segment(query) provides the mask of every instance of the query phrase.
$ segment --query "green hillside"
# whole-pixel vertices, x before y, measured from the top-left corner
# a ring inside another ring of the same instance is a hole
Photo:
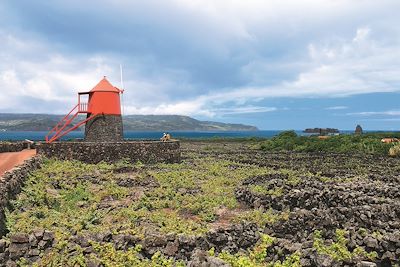
[[[231,124],[208,121],[200,121],[188,116],[172,115],[128,115],[124,117],[124,129],[128,131],[254,131],[258,130],[256,127],[242,124]],[[51,129],[62,117],[62,115],[40,114],[22,114],[0,113],[0,131],[46,131]]]

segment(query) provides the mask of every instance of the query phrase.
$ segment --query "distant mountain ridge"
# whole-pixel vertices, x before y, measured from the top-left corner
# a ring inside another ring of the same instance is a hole
[[[242,124],[233,124],[209,121],[200,121],[188,116],[174,115],[128,115],[123,116],[124,130],[131,131],[257,131],[258,127]],[[60,119],[62,119],[64,115],[41,114],[28,114],[6,113],[0,113],[0,131],[47,131],[54,127]]]

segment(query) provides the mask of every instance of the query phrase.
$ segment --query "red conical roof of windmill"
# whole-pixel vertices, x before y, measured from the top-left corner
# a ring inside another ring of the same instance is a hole
[[[107,80],[105,76],[104,77],[90,92],[90,93],[95,92],[100,92],[98,91],[107,92],[119,92],[123,91],[115,87]]]

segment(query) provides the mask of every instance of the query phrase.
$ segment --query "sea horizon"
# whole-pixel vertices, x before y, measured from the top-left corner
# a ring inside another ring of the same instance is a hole
[[[258,130],[256,131],[168,131],[172,136],[173,138],[182,139],[199,139],[222,138],[271,138],[286,130]],[[0,131],[0,141],[19,141],[27,139],[34,141],[44,141],[48,131]],[[156,140],[162,137],[164,131],[124,131],[124,139],[152,140]],[[84,136],[84,131],[76,131],[68,134],[60,140],[82,139]],[[400,131],[380,130],[366,130],[365,133],[382,132],[398,132]],[[340,134],[349,134],[354,133],[354,130],[340,130]],[[294,130],[297,134],[306,136],[311,134],[302,132],[305,130]]]

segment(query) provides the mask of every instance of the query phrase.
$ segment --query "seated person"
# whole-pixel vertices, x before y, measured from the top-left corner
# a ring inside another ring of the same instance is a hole
[[[159,139],[164,142],[172,140],[171,139],[171,135],[168,133],[163,133],[163,137]]]

